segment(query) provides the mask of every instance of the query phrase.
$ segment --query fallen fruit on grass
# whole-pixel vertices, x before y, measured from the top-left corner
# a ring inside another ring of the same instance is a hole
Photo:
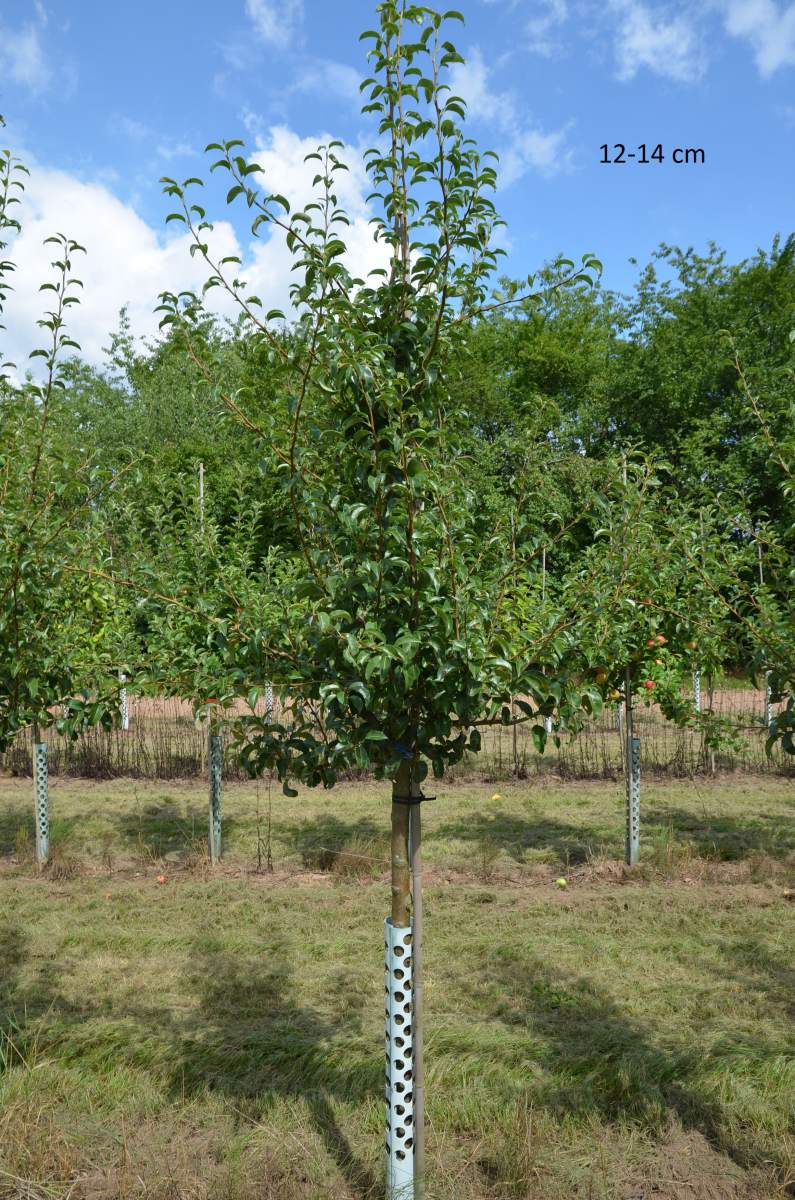
[[[157,884],[164,884],[166,881],[166,876],[162,874],[161,874],[156,877]]]
[[[496,802],[501,801],[502,797],[500,793],[494,793],[491,798],[492,802]]]
[[[567,888],[567,881],[564,877],[560,877],[555,880],[555,886],[559,888]]]

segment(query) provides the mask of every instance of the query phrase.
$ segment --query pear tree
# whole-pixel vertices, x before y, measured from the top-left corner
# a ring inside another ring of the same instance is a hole
[[[209,144],[213,170],[229,178],[228,202],[248,209],[253,237],[282,237],[294,258],[290,336],[283,311],[266,311],[247,286],[239,259],[217,259],[199,178],[163,181],[174,206],[169,218],[184,225],[208,271],[204,294],[220,287],[237,302],[247,334],[280,369],[286,418],[283,437],[261,421],[245,390],[225,387],[221,367],[191,333],[204,320],[204,295],[167,293],[162,296],[163,325],[180,331],[186,352],[233,417],[277,462],[270,483],[283,489],[293,523],[297,570],[285,572],[279,607],[252,620],[243,608],[215,628],[235,689],[253,709],[239,726],[240,752],[251,773],[274,769],[290,796],[295,782],[328,788],[353,767],[391,783],[391,909],[387,924],[387,1192],[390,1197],[420,1195],[424,1180],[420,976],[419,816],[425,782],[479,749],[484,726],[530,723],[537,746],[544,748],[546,716],[559,728],[574,728],[601,704],[600,690],[582,678],[577,629],[592,598],[572,588],[569,605],[527,624],[516,621],[517,581],[538,563],[543,538],[534,527],[535,506],[523,504],[525,481],[519,465],[510,519],[495,522],[480,510],[477,485],[455,432],[462,425],[448,383],[468,329],[484,314],[509,302],[489,289],[500,251],[494,247],[496,161],[464,133],[465,102],[451,90],[451,69],[462,60],[447,31],[462,15],[398,0],[378,4],[376,27],[364,33],[372,73],[362,84],[365,112],[375,123],[374,146],[366,152],[373,236],[384,262],[364,279],[351,274],[345,237],[349,219],[336,194],[345,165],[340,142],[330,141],[308,157],[315,167],[314,193],[295,211],[237,139]],[[600,265],[586,254],[559,286],[588,285]],[[281,700],[278,720],[253,710],[271,680]]]

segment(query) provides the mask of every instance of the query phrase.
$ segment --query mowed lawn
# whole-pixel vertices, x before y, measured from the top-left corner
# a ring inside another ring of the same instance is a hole
[[[225,789],[225,862],[214,870],[206,861],[207,794],[196,786],[52,781],[53,862],[42,876],[32,862],[31,780],[4,779],[0,792],[0,1197],[249,1200],[381,1196],[383,1047],[382,924],[389,902],[386,868],[388,805],[385,785],[358,784],[288,800],[272,790],[269,873],[268,783]],[[747,778],[644,787],[643,863],[633,872],[622,868],[623,806],[620,784],[440,785],[437,800],[425,806],[428,1200],[608,1198],[619,1200],[766,1200],[795,1193],[795,901],[795,786],[787,780]]]

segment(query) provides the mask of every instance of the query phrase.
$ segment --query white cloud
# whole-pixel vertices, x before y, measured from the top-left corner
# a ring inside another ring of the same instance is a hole
[[[480,119],[492,123],[498,130],[502,144],[496,147],[500,153],[499,180],[503,187],[509,186],[532,168],[547,176],[569,167],[571,155],[565,144],[566,129],[546,132],[526,120],[512,93],[492,91],[489,82],[489,73],[479,49],[474,47],[466,63],[455,65],[452,70],[451,90],[466,101],[470,119]]]
[[[670,14],[653,8],[639,0],[608,0],[608,10],[616,19],[614,47],[619,81],[626,82],[632,80],[641,68],[646,68],[659,75],[681,83],[694,82],[701,78],[706,68],[706,58],[692,16],[692,6],[689,13]]]
[[[32,164],[19,214],[24,228],[10,246],[10,256],[15,263],[14,288],[6,306],[3,355],[23,369],[30,350],[41,343],[42,335],[35,322],[50,305],[52,293],[39,293],[39,285],[54,278],[52,264],[56,247],[43,244],[46,237],[61,231],[85,247],[87,255],[75,254],[73,273],[83,281],[79,304],[68,311],[69,332],[81,344],[84,356],[91,362],[99,362],[122,305],[128,304],[133,331],[139,335],[155,334],[158,320],[153,311],[160,291],[200,287],[205,275],[199,262],[189,256],[187,236],[157,233],[128,205],[124,204],[104,184],[83,182],[64,172]],[[237,239],[228,222],[217,223],[214,238],[220,254],[236,253]]]
[[[16,30],[0,24],[0,78],[11,81],[25,87],[35,94],[43,92],[50,83],[52,73],[47,62],[36,25],[30,24]]]
[[[787,66],[795,66],[795,2],[781,8],[774,0],[728,0],[725,9],[725,27],[730,35],[747,40],[752,46],[757,67],[763,77],[768,78],[781,68]]]
[[[160,291],[199,290],[209,273],[199,257],[189,255],[189,237],[176,225],[160,232],[146,223],[130,204],[123,203],[104,183],[82,181],[64,172],[37,165],[28,159],[31,170],[19,215],[24,227],[9,249],[17,268],[12,279],[15,289],[7,301],[0,357],[14,362],[24,371],[30,350],[41,344],[42,335],[36,324],[53,293],[39,293],[39,284],[53,278],[54,247],[44,245],[45,238],[60,230],[86,247],[87,255],[75,255],[74,272],[84,282],[79,304],[68,311],[69,332],[81,345],[84,359],[99,364],[122,305],[127,305],[133,335],[150,336],[157,333],[158,318],[154,311]],[[215,259],[234,254],[244,259],[241,273],[249,291],[259,296],[266,308],[289,310],[289,285],[295,278],[283,233],[278,230],[244,245],[229,220],[216,220],[209,247]],[[266,187],[285,195],[294,206],[301,207],[311,199],[317,164],[303,161],[328,136],[303,138],[281,125],[260,136],[253,156],[264,167]],[[346,145],[336,152],[351,168],[339,176],[338,199],[352,223],[342,234],[350,249],[346,261],[353,274],[364,277],[373,268],[386,265],[385,247],[374,242],[366,199],[370,189],[359,150]],[[219,287],[208,293],[208,301],[222,315],[238,315],[234,303]]]
[[[525,28],[529,50],[549,58],[561,48],[555,36],[559,27],[565,23],[569,14],[567,0],[542,0],[540,7],[541,11],[527,22]]]
[[[335,191],[339,207],[346,211],[350,224],[339,233],[349,249],[343,261],[354,277],[366,278],[369,271],[389,265],[386,246],[375,241],[370,220],[373,214],[366,201],[371,189],[361,152],[355,147],[345,143],[334,152],[350,169],[335,175]],[[263,182],[268,189],[285,196],[294,210],[305,206],[316,193],[312,182],[320,167],[317,161],[305,162],[306,156],[316,150],[319,144],[332,140],[328,134],[303,138],[285,126],[277,126],[257,138],[252,157],[263,169]],[[289,285],[295,278],[291,272],[292,260],[281,234],[277,231],[263,241],[256,239],[250,247],[249,262],[245,274],[249,289],[261,298],[266,307],[272,305],[284,308]]]
[[[252,22],[257,35],[263,40],[279,48],[286,48],[292,41],[303,20],[304,11],[303,0],[246,0],[246,14]]]

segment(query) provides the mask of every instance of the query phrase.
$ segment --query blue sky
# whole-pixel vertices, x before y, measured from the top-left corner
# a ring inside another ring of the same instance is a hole
[[[636,276],[629,257],[645,262],[659,241],[705,247],[712,238],[736,260],[795,228],[795,3],[763,0],[459,0],[467,25],[453,36],[468,60],[454,82],[470,104],[471,129],[482,145],[500,151],[502,179],[497,204],[507,221],[505,271],[523,276],[560,251],[573,258],[591,250],[604,261],[606,286],[627,290]],[[220,137],[245,136],[272,174],[274,187],[300,199],[303,155],[321,135],[343,138],[356,167],[372,131],[360,114],[357,84],[366,63],[358,32],[374,23],[374,4],[360,0],[331,4],[324,0],[138,0],[134,6],[87,0],[0,0],[0,109],[8,123],[4,140],[34,168],[26,206],[27,229],[16,247],[18,300],[7,336],[21,354],[39,302],[33,286],[48,263],[40,242],[47,232],[63,228],[87,244],[86,301],[75,325],[89,357],[98,359],[121,302],[129,304],[135,330],[151,332],[157,291],[198,282],[182,241],[162,224],[168,208],[158,177],[203,173],[202,146]],[[288,262],[280,247],[261,247],[251,265],[260,290],[279,301],[285,294]],[[664,146],[665,163],[600,165],[600,144],[623,143],[632,151],[641,143]],[[366,263],[366,180],[354,171],[345,197],[355,216],[352,237]],[[219,238],[249,257],[245,226],[234,218],[220,225]],[[705,164],[675,165],[671,156],[676,147],[703,147]]]

